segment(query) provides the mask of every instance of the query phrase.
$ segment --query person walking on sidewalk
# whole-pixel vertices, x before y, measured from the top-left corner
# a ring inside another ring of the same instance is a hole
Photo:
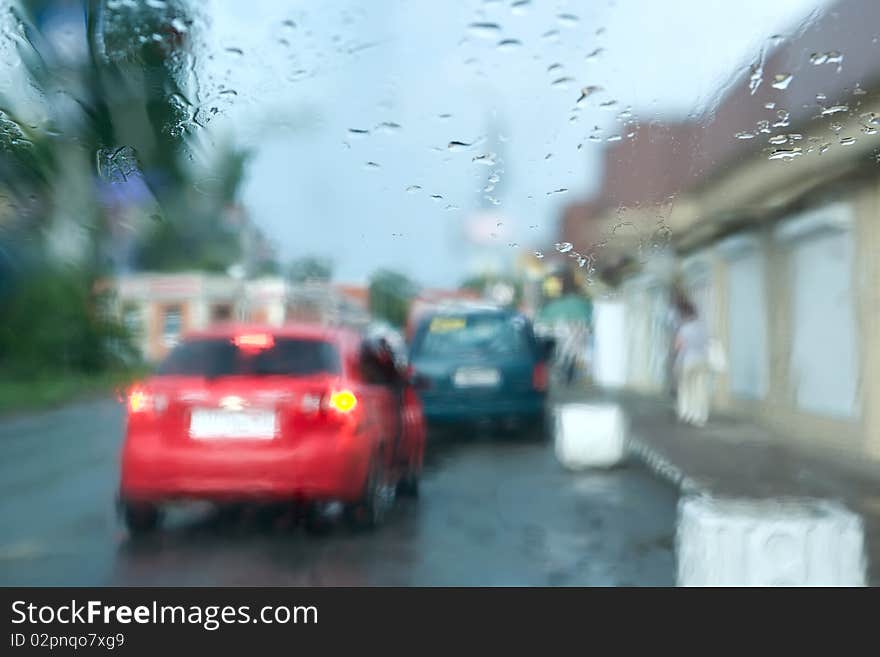
[[[675,363],[677,375],[677,416],[680,421],[702,427],[708,421],[710,395],[709,339],[707,331],[693,304],[685,298],[678,303],[681,321],[676,334],[674,347],[676,356]]]

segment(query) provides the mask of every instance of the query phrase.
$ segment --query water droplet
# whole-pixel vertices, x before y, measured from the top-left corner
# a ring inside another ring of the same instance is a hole
[[[602,87],[594,85],[590,85],[582,88],[577,103],[579,103],[586,99],[590,96],[598,92],[602,91]]]
[[[749,84],[750,94],[754,95],[761,84],[763,80],[763,68],[759,65],[753,65],[751,71],[749,78]]]
[[[447,148],[449,151],[456,152],[462,151],[472,147],[475,144],[471,142],[471,143],[460,141],[455,140],[448,143]]]
[[[862,127],[862,131],[864,134],[871,135],[876,135],[878,132],[877,128],[867,125],[863,125]]]
[[[534,256],[538,259],[542,259],[545,257],[544,256],[543,252],[542,252],[538,250],[534,251]]]
[[[761,120],[756,123],[757,128],[759,133],[765,133],[769,134],[771,131],[770,126],[770,122],[767,120]]]
[[[556,250],[561,253],[566,253],[572,250],[573,246],[571,242],[562,242],[560,243],[556,243],[555,246]]]
[[[505,39],[498,42],[497,49],[501,51],[512,51],[517,49],[522,46],[522,42],[517,39]]]
[[[874,112],[867,112],[860,115],[860,118],[865,122],[872,125],[876,125],[880,126],[880,115],[878,115]]]
[[[380,168],[379,164],[373,161],[369,161],[365,163],[365,167],[373,169]]]
[[[835,105],[830,107],[822,109],[821,116],[827,116],[843,112],[848,112],[850,108],[846,105]]]
[[[422,189],[423,188],[419,185],[411,185],[406,188],[406,192],[409,193],[415,193]]]
[[[481,38],[491,39],[496,37],[501,32],[501,28],[499,24],[492,22],[476,22],[470,24],[468,27],[469,32],[475,36]]]
[[[460,209],[458,207],[458,206],[451,204],[450,204],[445,207],[446,212],[447,211],[452,211]]]
[[[856,143],[856,139],[853,137],[845,137],[839,140],[839,142],[841,146],[847,146],[852,145]]]
[[[769,102],[765,103],[764,108],[767,109],[771,109],[769,110],[775,109],[776,105],[776,103],[771,101],[772,102]]]
[[[779,145],[787,143],[788,139],[787,135],[776,135],[767,140],[771,145]]]
[[[768,159],[773,160],[790,160],[801,155],[802,155],[802,149],[797,147],[790,149],[779,149],[775,150],[769,155]]]
[[[866,95],[867,91],[861,87],[859,83],[856,83],[856,84],[853,90],[853,95],[858,96]]]
[[[608,142],[615,142],[623,140],[621,135],[612,135],[614,136],[610,136],[605,140]]]
[[[579,18],[573,14],[565,13],[557,15],[557,19],[560,24],[566,27],[572,27],[576,26],[579,22]]]
[[[399,131],[401,129],[401,125],[395,122],[387,121],[389,122],[383,122],[376,126],[376,130],[381,130],[385,132],[392,133]]]
[[[829,149],[830,145],[829,143],[825,143],[820,145],[818,152],[820,155],[823,154]]]
[[[843,126],[842,124],[835,122],[834,122],[829,125],[829,127],[833,132],[838,133],[842,130]]]
[[[548,197],[550,195],[565,193],[568,192],[568,188],[559,188],[549,192],[547,192]]]
[[[490,166],[494,165],[496,162],[496,157],[497,157],[495,153],[484,154],[478,155],[472,158],[472,161]]]
[[[447,113],[443,113],[438,115],[438,118],[442,120],[447,120],[451,118],[452,118],[452,114]]]
[[[597,48],[587,55],[586,54],[585,61],[594,61],[604,52],[604,48],[599,47],[601,48]]]
[[[350,128],[348,131],[350,135],[358,137],[365,137],[369,135],[370,131],[366,129],[358,129]]]
[[[838,72],[841,70],[843,58],[843,54],[838,51],[828,51],[830,52],[812,53],[809,59],[810,63],[817,66],[819,65],[835,63],[838,64]]]
[[[547,72],[552,72],[560,70],[564,67],[561,63],[553,63],[555,64],[551,64],[547,69]]]
[[[774,81],[770,84],[774,89],[786,90],[793,78],[793,75],[789,73],[785,73],[781,74],[776,74],[774,77]]]
[[[282,25],[289,28],[294,29],[296,28],[296,24],[293,20],[289,19],[287,19],[282,22]]]
[[[734,135],[738,139],[751,139],[757,136],[753,133],[749,132],[739,132]]]
[[[243,55],[243,51],[241,48],[235,47],[228,47],[224,49],[227,51],[225,52],[229,52],[240,56]]]
[[[542,34],[542,38],[549,41],[558,41],[559,37],[559,31],[554,29],[555,30],[550,30]]]
[[[530,0],[517,0],[511,4],[512,13],[519,15],[523,15],[527,13],[530,4],[531,4]]]
[[[773,123],[773,127],[788,127],[790,124],[790,120],[789,122],[790,115],[788,111],[781,109],[777,111],[777,121]]]

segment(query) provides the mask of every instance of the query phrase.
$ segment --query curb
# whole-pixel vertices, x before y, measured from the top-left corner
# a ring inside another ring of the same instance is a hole
[[[635,457],[657,476],[672,484],[684,494],[697,494],[707,492],[707,487],[700,484],[695,480],[685,474],[683,470],[670,461],[660,452],[645,441],[630,435],[626,441],[626,447],[627,453]]]

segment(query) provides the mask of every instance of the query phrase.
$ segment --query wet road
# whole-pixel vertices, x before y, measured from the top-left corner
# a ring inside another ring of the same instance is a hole
[[[473,435],[433,448],[427,465],[420,500],[401,499],[384,526],[374,533],[358,534],[341,527],[328,536],[312,537],[285,516],[249,512],[230,518],[205,508],[176,509],[159,534],[136,543],[130,542],[113,509],[123,417],[118,403],[100,399],[40,414],[0,419],[0,585],[371,585],[560,585],[564,586],[673,585],[674,579],[673,538],[676,492],[635,465],[601,473],[573,474],[561,470],[548,442]]]

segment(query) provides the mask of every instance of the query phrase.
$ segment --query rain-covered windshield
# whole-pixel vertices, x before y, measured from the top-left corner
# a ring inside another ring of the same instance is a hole
[[[0,447],[0,584],[603,585],[880,583],[880,224],[880,1],[871,0],[0,0]],[[228,408],[189,389],[186,412],[172,418],[149,382],[159,373],[188,375],[336,373],[333,389],[282,403],[242,375]],[[218,335],[220,324],[275,335],[370,337],[379,374],[361,387],[331,348],[278,338],[274,347],[242,351],[228,341],[184,337]],[[269,505],[279,534],[228,530],[227,501]],[[380,532],[309,544],[297,533],[366,520]],[[203,450],[217,460],[185,461],[169,444]],[[129,544],[159,532],[161,550],[130,550]],[[138,448],[158,435],[156,463]],[[193,500],[219,513],[179,509]]]

